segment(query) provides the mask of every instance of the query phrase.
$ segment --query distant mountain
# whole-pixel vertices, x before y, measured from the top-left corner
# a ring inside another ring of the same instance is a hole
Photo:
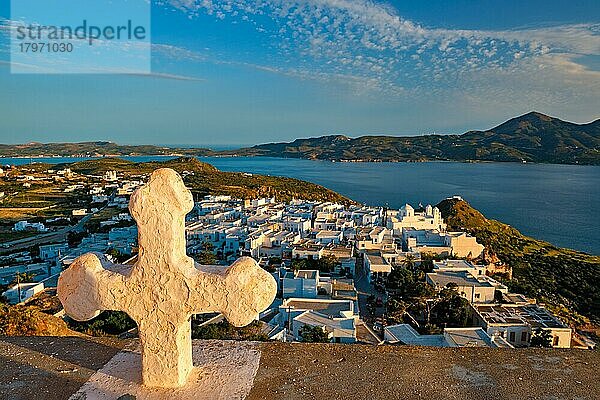
[[[588,124],[575,124],[534,112],[515,118],[487,131],[472,131],[459,135],[429,135],[409,137],[381,136],[366,136],[351,138],[341,135],[296,140],[290,143],[270,143],[242,149],[229,153],[237,155],[252,156],[263,156],[334,160],[367,161],[420,161],[441,160],[464,161],[502,161],[600,165],[600,119]]]
[[[93,157],[116,156],[167,155],[175,155],[202,156],[212,154],[212,150],[200,148],[174,148],[149,145],[120,145],[112,142],[102,141],[96,142],[66,143],[39,143],[35,142],[14,145],[0,144],[0,157]]]
[[[53,143],[31,143],[15,145],[0,144],[0,157],[93,157],[170,155],[175,156],[261,156],[348,161],[390,161],[394,162],[443,160],[454,161],[497,161],[600,165],[600,119],[587,124],[575,124],[534,112],[532,112],[508,121],[487,131],[471,131],[461,135],[385,136],[365,136],[354,138],[338,135],[296,140],[289,143],[270,143],[237,150],[219,151],[203,148],[164,147],[151,145],[121,145],[111,142]]]

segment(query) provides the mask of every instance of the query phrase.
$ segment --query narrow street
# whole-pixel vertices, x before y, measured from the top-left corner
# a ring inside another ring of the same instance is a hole
[[[7,253],[13,253],[21,250],[25,250],[33,246],[48,244],[65,242],[69,232],[83,232],[85,224],[94,214],[94,213],[85,216],[75,225],[66,227],[57,231],[43,234],[10,242],[2,243],[0,246],[0,255]]]
[[[368,299],[372,294],[375,298],[380,297],[385,301],[384,295],[380,293],[368,282],[367,273],[365,270],[361,259],[357,263],[355,277],[355,287],[358,293],[358,298],[360,317],[370,328],[373,328],[374,323],[383,315],[384,307],[376,307],[373,315],[368,310]]]

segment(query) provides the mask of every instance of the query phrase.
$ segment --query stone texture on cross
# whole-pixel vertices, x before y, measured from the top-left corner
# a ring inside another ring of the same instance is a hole
[[[229,267],[202,266],[186,255],[185,216],[193,207],[193,198],[180,176],[172,169],[159,169],[152,174],[148,183],[137,190],[131,197],[129,209],[138,226],[139,257],[133,266],[111,264],[101,255],[90,253],[80,257],[60,275],[57,292],[66,312],[72,318],[81,321],[92,319],[103,310],[117,310],[126,312],[137,323],[142,350],[142,378],[145,386],[173,388],[184,385],[192,368],[191,328],[190,315],[197,313],[220,312],[235,326],[247,325],[272,303],[276,293],[276,283],[273,277],[261,268],[252,258],[242,257]]]

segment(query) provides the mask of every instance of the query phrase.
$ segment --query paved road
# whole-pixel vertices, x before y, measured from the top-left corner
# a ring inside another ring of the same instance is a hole
[[[384,302],[387,300],[385,295],[382,293],[377,291],[374,286],[370,284],[367,278],[368,270],[367,272],[361,262],[356,268],[356,272],[354,281],[354,285],[358,294],[358,305],[361,318],[371,329],[377,320],[381,321],[381,317],[385,311],[385,307],[375,307],[375,311],[372,315],[368,310],[367,306],[368,302],[367,299],[372,295],[376,297],[381,297]]]
[[[355,286],[358,293],[358,299],[360,316],[363,321],[372,328],[375,321],[384,313],[384,307],[377,307],[374,314],[371,314],[368,310],[367,306],[368,302],[367,300],[370,295],[374,295],[376,297],[384,297],[381,293],[377,292],[373,286],[368,282],[367,275],[368,274],[361,262],[356,268],[355,281]]]
[[[68,233],[73,232],[83,232],[85,223],[95,214],[89,214],[80,220],[76,225],[67,227],[55,232],[48,233],[4,243],[0,247],[0,255],[10,253],[12,253],[27,249],[33,246],[54,243],[60,243],[66,241]]]

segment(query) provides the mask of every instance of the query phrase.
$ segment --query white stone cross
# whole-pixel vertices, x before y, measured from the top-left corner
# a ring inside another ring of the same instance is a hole
[[[276,283],[273,277],[261,268],[252,258],[242,257],[229,267],[202,266],[186,255],[185,216],[193,207],[193,197],[178,174],[170,169],[159,169],[152,174],[148,183],[137,190],[131,197],[129,209],[138,226],[139,257],[134,266],[110,264],[102,255],[90,253],[77,258],[70,267],[60,275],[57,292],[67,314],[76,320],[83,321],[94,318],[103,310],[117,310],[125,312],[137,322],[142,351],[142,375],[144,386],[171,388],[184,386],[192,367],[191,328],[190,315],[197,313],[220,312],[235,326],[247,325],[272,303],[276,293]]]

